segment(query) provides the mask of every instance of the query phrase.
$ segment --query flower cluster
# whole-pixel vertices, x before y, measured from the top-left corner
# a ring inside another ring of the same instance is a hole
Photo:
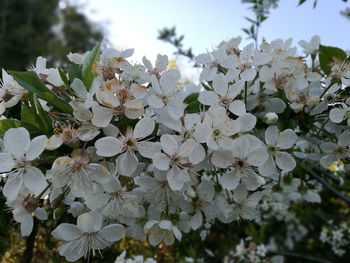
[[[197,56],[197,63],[203,66],[200,76],[199,92],[185,96],[185,88],[178,85],[181,76],[178,70],[168,68],[168,57],[159,55],[153,65],[145,56],[140,64],[129,63],[133,50],[118,51],[111,48],[100,49],[100,45],[85,54],[69,54],[70,65],[67,73],[60,68],[47,69],[43,58],[28,72],[4,72],[0,92],[0,103],[3,138],[0,142],[0,171],[6,179],[2,192],[13,211],[14,220],[21,224],[22,236],[29,236],[33,227],[33,215],[41,220],[48,220],[46,210],[68,205],[68,211],[77,223],[60,223],[52,233],[55,238],[64,241],[59,251],[69,262],[92,255],[126,236],[148,242],[154,246],[161,244],[170,245],[182,239],[185,233],[200,229],[216,220],[226,223],[241,220],[263,220],[266,213],[279,211],[284,218],[292,202],[321,202],[318,183],[308,175],[316,167],[323,169],[336,162],[346,165],[350,156],[350,107],[346,91],[350,82],[350,68],[347,56],[339,51],[329,60],[333,48],[321,46],[318,36],[308,42],[301,42],[305,55],[300,57],[290,40],[265,42],[258,48],[251,44],[240,49],[240,37],[220,43],[215,51]],[[21,121],[13,119],[8,110],[17,104],[21,104]],[[255,254],[263,257],[265,252],[261,246]],[[322,57],[327,48],[327,61]]]
[[[332,250],[333,251],[335,255],[340,256],[344,255],[346,252],[346,250],[350,243],[350,230],[348,224],[344,222],[338,225],[335,225],[334,222],[330,221],[327,225],[322,228],[322,232],[320,234],[320,239],[323,243],[328,245],[331,246]]]

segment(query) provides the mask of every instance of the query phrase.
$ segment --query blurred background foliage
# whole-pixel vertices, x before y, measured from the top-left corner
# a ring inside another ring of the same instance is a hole
[[[0,0],[0,67],[13,70],[24,70],[29,66],[33,64],[38,56],[43,56],[47,58],[50,66],[64,62],[69,52],[84,52],[92,48],[97,42],[103,38],[104,32],[99,26],[92,24],[84,14],[80,12],[78,6],[72,5],[68,1],[50,0]]]

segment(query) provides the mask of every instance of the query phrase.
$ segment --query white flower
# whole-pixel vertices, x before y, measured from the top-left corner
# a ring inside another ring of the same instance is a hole
[[[330,120],[334,123],[340,123],[344,121],[345,120],[347,121],[347,125],[350,126],[350,110],[349,103],[341,103],[341,107],[337,108],[333,108],[330,112],[329,116]]]
[[[0,99],[2,99],[4,105],[1,107],[5,106],[5,108],[13,107],[14,106],[24,97],[28,94],[28,91],[18,84],[18,82],[14,80],[14,78],[10,75],[3,69],[2,70],[2,80],[0,80]],[[8,97],[5,102],[4,97],[5,95],[10,96]]]
[[[75,150],[72,154],[72,158],[67,156],[60,157],[55,160],[52,166],[51,170],[48,171],[48,176],[51,176],[53,186],[56,188],[67,186],[71,189],[72,194],[78,197],[83,197],[89,194],[92,190],[93,182],[101,183],[105,183],[109,181],[111,175],[107,168],[101,164],[95,163],[90,163],[89,156],[85,150]]]
[[[283,132],[279,132],[278,127],[273,125],[268,127],[265,132],[265,141],[267,145],[267,150],[269,157],[265,164],[259,167],[259,173],[265,176],[269,177],[277,174],[276,164],[283,172],[288,172],[292,171],[295,167],[296,163],[293,157],[289,153],[279,150],[284,150],[292,148],[296,142],[298,138],[294,131],[290,129],[284,130]]]
[[[98,152],[96,152],[99,156],[108,157],[119,155],[116,161],[118,172],[122,175],[131,176],[136,169],[139,162],[137,157],[134,152],[137,151],[143,156],[147,158],[152,158],[156,153],[160,151],[160,147],[159,143],[148,142],[141,140],[152,134],[154,130],[155,126],[154,120],[149,117],[143,117],[136,125],[133,131],[130,127],[127,131],[125,136],[121,134],[121,137],[117,138],[110,136],[105,137],[100,139],[96,141],[95,146]]]
[[[154,75],[151,76],[151,82],[152,86],[149,90],[148,95],[146,99],[148,104],[156,113],[161,110],[165,111],[169,114],[172,119],[178,119],[183,115],[184,109],[183,99],[182,94],[176,85],[181,76],[178,70],[169,70],[162,73],[159,79]]]
[[[209,148],[213,150],[219,149],[220,147],[226,149],[230,148],[233,140],[231,136],[241,131],[241,122],[238,120],[232,120],[226,115],[226,111],[223,107],[219,106],[215,106],[210,108],[205,117],[202,123],[197,124],[194,132],[193,137],[200,143],[206,143]]]
[[[104,248],[111,246],[115,242],[123,238],[125,234],[125,230],[123,226],[119,224],[112,224],[102,228],[103,218],[100,214],[91,212],[89,213],[85,213],[80,215],[77,220],[77,225],[64,223],[59,225],[56,229],[52,231],[52,235],[57,239],[65,241],[61,246],[59,252],[61,256],[65,256],[66,260],[72,262],[76,261],[82,257],[87,258],[89,257],[91,252],[94,257],[96,253],[96,250],[99,251]]]
[[[194,203],[194,208],[195,210],[188,223],[191,227],[194,231],[195,230],[199,229],[202,225],[204,220],[203,219],[203,214],[204,214],[207,221],[213,220],[216,216],[217,209],[216,208],[214,204],[215,191],[214,186],[212,182],[204,179],[197,187],[196,191],[198,198]]]
[[[6,173],[7,177],[6,183],[3,189],[3,193],[9,201],[15,200],[22,186],[24,186],[29,189],[31,193],[39,194],[44,190],[47,185],[46,179],[41,170],[31,165],[31,162],[38,158],[44,150],[45,145],[47,141],[47,137],[43,135],[35,137],[31,142],[29,132],[24,128],[12,128],[7,130],[4,136],[4,152],[0,152],[0,173]]]
[[[218,196],[218,200],[217,200],[219,208],[222,214],[219,218],[222,221],[227,223],[235,220],[244,219],[251,220],[255,219],[258,215],[258,211],[257,206],[262,196],[262,192],[255,192],[249,195],[246,188],[242,183],[234,190],[232,195],[226,197],[222,195]],[[232,198],[232,203],[226,200],[227,197]]]
[[[44,208],[38,207],[38,201],[36,198],[29,195],[22,201],[23,202],[17,203],[21,200],[16,200],[7,204],[13,209],[12,214],[13,212],[13,217],[16,222],[20,223],[21,234],[24,238],[30,235],[32,231],[34,224],[33,216],[40,220],[47,220],[48,216]]]
[[[158,54],[157,57],[157,59],[154,66],[152,64],[146,57],[143,57],[142,61],[148,71],[146,74],[148,81],[152,80],[151,79],[150,76],[153,75],[154,75],[159,79],[161,75],[161,73],[165,71],[167,69],[168,63],[169,63],[168,58],[166,55],[162,55]]]
[[[168,246],[173,244],[175,240],[175,238],[179,241],[181,241],[182,235],[178,228],[174,225],[173,225],[171,221],[167,220],[150,220],[145,224],[144,229],[148,236],[149,243],[153,246],[156,246],[162,242],[164,242],[164,244]]]
[[[199,96],[198,101],[205,105],[213,106],[220,105],[227,109],[231,112],[237,116],[243,115],[246,111],[245,105],[243,101],[235,99],[240,93],[244,87],[244,82],[238,80],[235,84],[229,85],[229,79],[225,75],[221,74],[217,74],[213,79],[213,84],[212,82],[213,91],[209,91],[205,90],[200,92]]]
[[[169,185],[172,190],[177,191],[181,190],[186,182],[190,181],[190,176],[188,170],[195,164],[197,164],[203,160],[205,156],[205,151],[203,147],[194,140],[190,139],[186,141],[181,144],[176,137],[171,135],[166,134],[161,136],[160,140],[161,146],[163,153],[158,153],[153,156],[153,165],[158,169],[163,171],[167,171],[167,178]],[[196,151],[192,150],[196,149]]]
[[[298,42],[301,47],[303,47],[304,51],[306,54],[307,55],[311,55],[315,56],[318,50],[320,43],[320,37],[317,35],[316,35],[311,38],[310,42],[305,42],[307,41],[302,40]]]
[[[338,141],[337,144],[330,142],[326,142],[321,144],[320,147],[322,151],[326,153],[326,155],[322,156],[321,160],[320,161],[321,164],[326,167],[339,160],[341,160],[350,157],[350,152],[349,148],[350,144],[350,133],[349,131],[345,131],[338,137]]]
[[[262,143],[255,137],[250,135],[246,135],[234,140],[229,151],[215,151],[211,157],[211,161],[213,165],[219,168],[229,168],[220,178],[219,176],[220,183],[223,188],[229,190],[235,190],[241,181],[248,190],[255,190],[266,182],[264,179],[256,173],[257,167],[262,165],[268,160],[268,155]]]

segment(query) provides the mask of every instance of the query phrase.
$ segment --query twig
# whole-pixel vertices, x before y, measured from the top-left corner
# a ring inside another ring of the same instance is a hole
[[[340,192],[326,181],[315,172],[316,171],[311,170],[310,169],[309,174],[321,184],[328,190],[348,204],[350,207],[350,199],[349,197],[345,195]]]

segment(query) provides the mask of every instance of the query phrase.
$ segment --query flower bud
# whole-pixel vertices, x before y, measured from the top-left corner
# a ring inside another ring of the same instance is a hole
[[[266,124],[275,124],[278,120],[278,115],[276,113],[272,112],[269,112],[265,114],[263,119]]]

